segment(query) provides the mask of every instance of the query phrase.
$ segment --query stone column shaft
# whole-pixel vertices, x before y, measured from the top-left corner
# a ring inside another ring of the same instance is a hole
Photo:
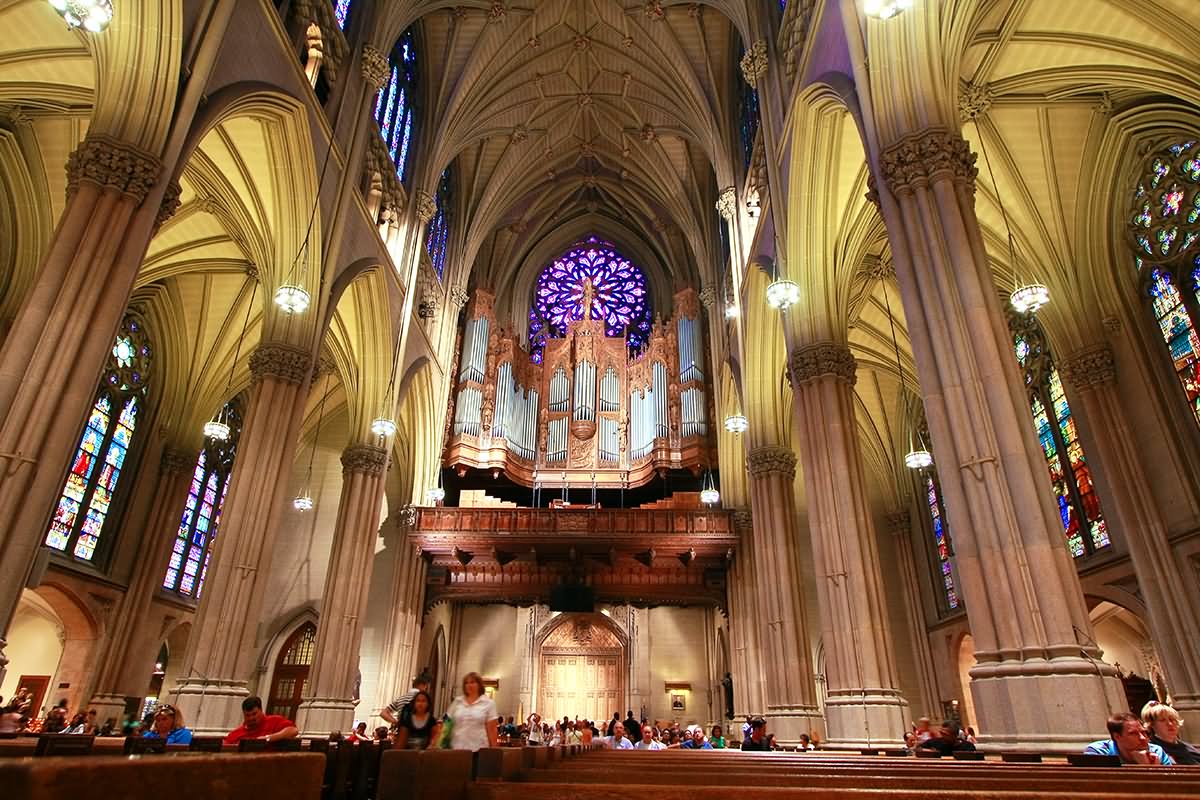
[[[379,701],[384,704],[403,694],[411,685],[411,681],[424,665],[417,664],[424,584],[425,562],[415,548],[407,542],[405,535],[407,528],[402,522],[399,531],[388,534],[397,538],[394,547],[398,548],[394,556],[390,613],[384,635],[383,650],[380,664]],[[371,709],[373,714],[380,709]]]
[[[1011,340],[1001,314],[974,206],[975,158],[958,132],[932,127],[907,136],[884,148],[878,159],[883,182],[879,196],[889,236],[951,528],[955,532],[956,562],[979,660],[972,670],[972,689],[983,742],[990,746],[1077,750],[1102,729],[1110,710],[1125,705],[1113,668],[1100,662],[1078,579],[1045,479],[1045,464],[1029,420],[1027,397],[1011,353]]]
[[[1094,447],[1088,451],[1103,468],[1105,510],[1125,539],[1138,580],[1138,586],[1146,605],[1149,628],[1177,710],[1193,725],[1200,728],[1200,603],[1193,580],[1190,584],[1180,567],[1184,560],[1175,553],[1168,540],[1167,527],[1151,492],[1116,384],[1115,366],[1112,351],[1107,345],[1087,348],[1059,364],[1087,423]]]
[[[823,729],[822,721],[817,708],[809,637],[806,622],[802,582],[796,551],[795,507],[793,490],[796,457],[788,448],[767,445],[754,448],[747,455],[751,504],[753,514],[755,611],[758,616],[758,632],[764,669],[764,692],[771,728],[781,741],[797,741],[800,734]]]
[[[821,602],[822,638],[825,650],[827,687],[825,711],[830,744],[853,747],[898,743],[907,723],[907,704],[900,693],[877,550],[858,440],[853,392],[856,364],[847,346],[827,342],[795,348],[790,357],[789,368],[794,394],[796,424],[800,438],[818,592]]]
[[[343,483],[322,599],[313,661],[303,703],[299,711],[298,725],[304,733],[324,733],[350,730],[354,716],[354,686],[357,676],[363,627],[388,461],[387,450],[371,444],[358,444],[348,448],[342,453]]]
[[[747,715],[766,715],[766,702],[763,692],[761,653],[758,636],[759,615],[754,606],[754,551],[752,517],[750,511],[737,511],[734,516],[734,523],[739,536],[738,551],[729,572],[731,661],[731,667],[734,684],[735,718],[740,719]]]
[[[888,518],[896,549],[897,567],[904,594],[903,602],[905,614],[910,630],[918,682],[923,696],[921,714],[933,717],[940,712],[940,696],[936,681],[936,671],[932,655],[920,589],[921,583],[916,565],[911,517],[907,510],[889,513]]]
[[[240,717],[240,703],[248,694],[247,684],[253,672],[256,653],[256,634],[279,520],[283,507],[312,365],[310,353],[288,345],[262,344],[250,358],[254,378],[230,486],[222,511],[221,535],[217,538],[203,596],[193,625],[184,672],[178,687],[178,703],[194,731],[206,733],[229,731]]]
[[[157,653],[157,644],[148,640],[159,635],[159,630],[147,631],[145,625],[150,606],[162,582],[188,494],[196,459],[196,455],[167,448],[163,451],[152,505],[143,534],[143,556],[136,561],[129,585],[112,615],[109,633],[99,653],[95,682],[89,706],[97,709],[100,721],[113,717],[122,720],[127,697],[142,696]]]

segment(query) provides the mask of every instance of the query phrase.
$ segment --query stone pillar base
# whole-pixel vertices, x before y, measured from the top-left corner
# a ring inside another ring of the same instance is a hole
[[[222,679],[202,679],[195,677],[181,680],[171,695],[175,698],[174,705],[183,712],[185,724],[197,735],[224,735],[240,725],[243,719],[241,702],[250,695],[245,681]]]
[[[971,671],[971,689],[979,722],[978,739],[981,749],[1036,749],[1047,752],[1081,752],[1088,742],[1108,738],[1106,719],[1116,710],[1125,710],[1126,702],[1123,689],[1111,666],[1102,662],[1071,657],[1064,659],[1031,659],[1021,663],[1007,662],[976,665]]]
[[[126,701],[126,696],[118,694],[95,694],[88,704],[88,709],[95,709],[97,725],[102,726],[110,719],[115,721],[115,729],[119,731],[125,715]]]
[[[907,701],[896,691],[883,689],[867,689],[853,694],[850,690],[831,692],[826,699],[825,712],[828,729],[828,738],[825,744],[827,748],[852,750],[876,747],[903,747],[903,733],[909,729]]]
[[[340,698],[310,698],[303,701],[297,714],[297,726],[303,735],[325,737],[334,731],[347,734],[353,729],[355,706],[352,700]]]
[[[1200,697],[1194,695],[1172,694],[1173,707],[1183,719],[1186,730],[1191,731],[1200,730]]]
[[[768,706],[767,712],[764,716],[767,721],[767,733],[773,733],[780,744],[791,745],[799,744],[800,734],[817,735],[823,742],[825,729],[825,721],[818,708],[811,706]],[[722,720],[722,724],[731,730],[735,729],[740,730],[744,717],[736,717],[732,720]]]

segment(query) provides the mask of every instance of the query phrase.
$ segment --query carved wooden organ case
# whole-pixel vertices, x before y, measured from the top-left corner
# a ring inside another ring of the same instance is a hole
[[[667,469],[689,469],[697,474],[716,461],[711,432],[707,362],[698,294],[691,288],[675,293],[671,320],[656,319],[644,349],[631,355],[623,338],[606,336],[603,321],[586,318],[569,323],[565,337],[546,339],[542,364],[534,363],[514,332],[496,325],[493,293],[477,289],[469,302],[460,340],[444,465],[465,474],[467,467],[502,472],[521,486],[618,488],[641,486]]]

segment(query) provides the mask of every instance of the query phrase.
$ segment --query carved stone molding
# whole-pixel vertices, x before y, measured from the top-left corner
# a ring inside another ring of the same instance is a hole
[[[356,472],[371,475],[379,475],[386,471],[388,464],[388,450],[377,446],[366,444],[357,444],[346,448],[340,456],[344,474]]]
[[[881,257],[873,255],[866,255],[863,259],[861,270],[866,276],[874,280],[883,280],[895,277],[895,272],[894,265],[889,261],[884,261]]]
[[[160,474],[185,473],[190,471],[195,464],[198,455],[166,446],[162,452],[159,465]]]
[[[699,301],[706,310],[712,308],[716,301],[716,289],[711,283],[702,287],[698,295]]]
[[[1082,350],[1061,361],[1058,366],[1063,377],[1077,389],[1087,389],[1114,382],[1116,376],[1113,352],[1107,344],[1100,344]]]
[[[868,189],[864,196],[865,199],[877,208],[880,208],[880,202],[877,182],[874,173],[870,172],[867,178],[867,185]]]
[[[751,477],[755,478],[773,475],[781,475],[790,479],[794,478],[797,459],[794,453],[788,448],[779,446],[761,446],[750,450],[746,458],[747,468]]]
[[[886,514],[886,519],[889,531],[895,536],[906,536],[910,534],[911,530],[911,516],[908,510],[901,509],[890,512]]]
[[[361,72],[366,83],[376,91],[381,90],[385,84],[390,73],[390,68],[387,56],[377,49],[370,45],[364,45],[362,54],[361,67]]]
[[[829,342],[823,342],[797,348],[791,354],[788,361],[788,372],[792,385],[796,387],[821,377],[830,376],[844,381],[852,385],[856,382],[856,361],[847,346]]]
[[[454,286],[449,293],[449,298],[452,304],[458,308],[464,307],[469,301],[469,294],[462,286]]]
[[[134,199],[139,206],[157,180],[162,168],[161,161],[150,153],[107,136],[96,134],[90,134],[69,156],[66,168],[68,198],[73,195],[80,182],[90,182],[104,189],[114,189]]]
[[[735,188],[731,186],[722,190],[715,205],[716,209],[724,219],[729,220],[734,218],[737,210],[737,192]]]
[[[960,118],[965,122],[984,116],[989,111],[994,99],[994,94],[990,84],[981,84],[967,83],[961,92],[959,98],[959,110]]]
[[[154,229],[156,230],[172,218],[180,206],[181,202],[180,199],[182,188],[180,184],[173,180],[168,183],[158,213],[155,218]]]
[[[906,137],[884,149],[880,157],[881,172],[891,191],[896,194],[910,194],[919,188],[927,187],[931,182],[946,178],[973,188],[978,171],[975,165],[976,156],[960,133],[938,128],[931,128]]]
[[[416,194],[417,206],[417,214],[422,224],[427,224],[433,217],[436,213],[437,209],[435,198],[428,193],[422,190],[418,190]]]
[[[760,79],[766,74],[768,66],[767,45],[765,39],[760,39],[751,45],[750,49],[745,53],[740,61],[740,67],[744,78],[750,86],[756,87]]]
[[[752,530],[753,521],[751,509],[738,509],[733,511],[732,518],[733,526],[736,533],[741,537],[749,536]]]
[[[299,385],[308,377],[313,360],[307,351],[290,345],[274,343],[267,343],[259,346],[251,355],[249,361],[250,370],[255,381],[272,378]]]

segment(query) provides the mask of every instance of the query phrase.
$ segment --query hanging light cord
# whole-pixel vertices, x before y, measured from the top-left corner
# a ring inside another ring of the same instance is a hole
[[[901,396],[904,406],[905,417],[908,417],[909,405],[905,372],[902,363],[894,319],[890,306],[890,301],[887,286],[887,278],[880,279],[883,285],[883,291],[885,302],[885,307],[887,311],[893,346],[896,358],[901,386]],[[917,433],[918,444],[923,448],[924,444],[918,430]]]
[[[247,304],[246,314],[243,321],[243,325],[237,343],[227,382],[226,395],[231,390],[235,367],[240,357],[240,349],[243,344],[253,306],[253,301],[257,291],[258,283],[254,278],[247,276],[247,282],[253,284],[252,293]]]
[[[318,412],[318,417],[315,429],[312,449],[310,455],[310,459],[307,471],[306,486],[311,482],[315,453],[319,439],[319,435],[323,416],[323,411],[328,391],[329,376],[327,375],[325,380]]]
[[[289,282],[294,275],[302,253],[306,254],[316,213],[319,207],[321,190],[333,148],[333,141],[331,137],[319,176],[317,189],[307,225],[304,239],[294,258],[284,283]]]
[[[1009,218],[1002,197],[987,151],[984,134],[976,118],[975,125],[978,135],[979,147],[991,182],[994,190],[1005,228],[1011,264],[1015,285],[1019,285],[1020,281],[1017,274],[1018,268],[1014,239]]]

